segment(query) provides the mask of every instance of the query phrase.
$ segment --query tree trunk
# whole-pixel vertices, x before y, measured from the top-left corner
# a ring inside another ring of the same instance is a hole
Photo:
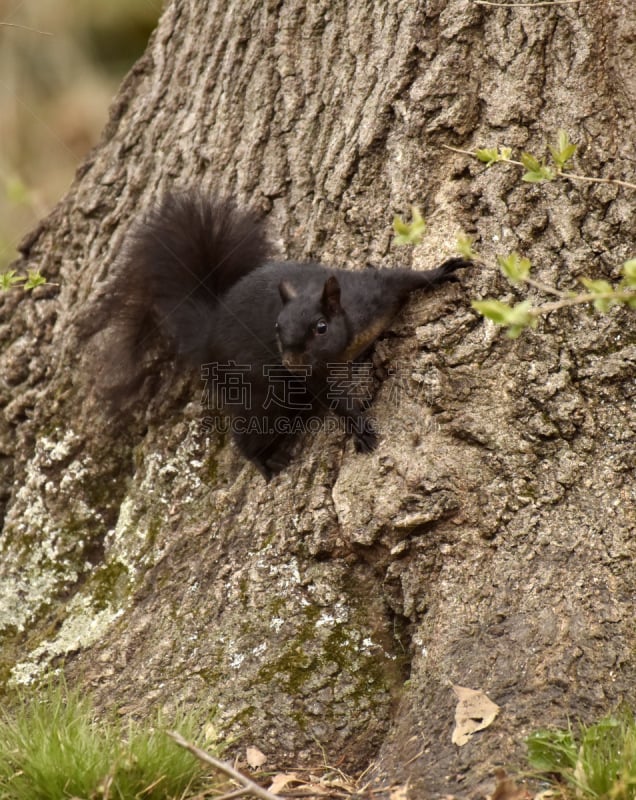
[[[385,371],[373,407],[382,442],[374,455],[360,456],[340,433],[307,435],[290,467],[268,485],[222,435],[208,435],[201,421],[199,376],[159,380],[157,392],[126,430],[115,431],[90,395],[90,363],[100,352],[87,346],[78,325],[102,295],[128,227],[168,186],[201,186],[262,210],[282,256],[360,268],[366,263],[431,267],[450,254],[459,228],[476,234],[484,261],[515,249],[532,259],[536,279],[570,291],[582,275],[614,281],[635,240],[636,194],[615,185],[522,182],[516,166],[484,166],[443,148],[505,145],[539,154],[563,127],[580,146],[575,172],[632,180],[636,82],[629,0],[499,8],[461,0],[414,2],[175,2],[170,3],[144,56],[123,84],[101,142],[84,163],[65,199],[22,244],[20,269],[39,267],[52,283],[25,297],[15,290],[3,298],[0,437],[4,525],[1,542],[2,677],[9,686],[62,664],[69,680],[92,690],[99,705],[143,714],[152,705],[208,708],[221,735],[240,735],[281,767],[310,762],[322,754],[353,769],[374,761],[378,782],[409,781],[413,797],[481,791],[497,763],[523,763],[523,736],[540,726],[601,715],[621,702],[636,705],[635,633],[634,372],[636,358],[633,313],[617,307],[603,316],[578,307],[555,313],[514,341],[472,311],[470,299],[490,295],[518,303],[525,298],[493,269],[476,267],[456,284],[414,301],[376,346],[375,363]],[[502,708],[496,723],[460,749],[451,743],[454,704],[451,683],[482,689]],[[389,222],[413,202],[429,215],[429,236],[413,251],[393,245]]]

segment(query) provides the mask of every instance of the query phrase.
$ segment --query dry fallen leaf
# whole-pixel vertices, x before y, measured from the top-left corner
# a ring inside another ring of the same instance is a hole
[[[275,795],[291,783],[300,782],[297,773],[279,773],[273,777],[272,782],[268,789],[269,792]]]
[[[256,769],[260,767],[267,761],[267,757],[256,747],[246,747],[246,759],[247,763],[251,769]]]
[[[398,786],[391,790],[390,796],[390,800],[408,800],[408,790],[407,785]]]
[[[530,800],[532,796],[526,788],[520,786],[510,777],[506,773],[504,769],[500,769],[495,771],[497,782],[495,789],[489,800]]]
[[[455,715],[456,725],[452,735],[452,742],[461,747],[469,741],[474,733],[487,727],[494,721],[500,709],[498,705],[494,703],[480,690],[476,690],[456,685],[451,686],[458,700]]]
[[[317,783],[308,782],[294,790],[294,796],[311,798],[312,800],[317,796],[329,796],[333,797],[333,793],[328,789]]]

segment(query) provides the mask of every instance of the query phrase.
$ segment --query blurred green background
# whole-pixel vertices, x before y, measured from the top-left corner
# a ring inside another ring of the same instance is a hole
[[[0,0],[0,271],[17,256],[16,247],[22,237],[60,198],[69,186],[76,168],[87,152],[97,141],[107,118],[109,105],[126,73],[143,52],[163,8],[163,0]]]

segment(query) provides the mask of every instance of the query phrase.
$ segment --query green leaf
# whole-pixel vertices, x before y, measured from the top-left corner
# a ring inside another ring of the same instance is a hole
[[[474,239],[469,235],[461,232],[457,235],[456,242],[456,249],[466,259],[471,261],[478,258],[478,253],[473,248]]]
[[[538,172],[528,171],[522,175],[522,180],[531,183],[537,183],[554,180],[556,176],[553,170],[549,167],[545,166],[541,166]]]
[[[525,301],[512,307],[500,301],[492,299],[487,299],[483,301],[472,301],[471,306],[484,316],[497,324],[508,326],[507,335],[511,338],[517,338],[523,329],[527,327],[536,327],[537,323],[536,316],[532,313],[533,309],[529,301]]]
[[[404,222],[400,216],[395,215],[393,221],[393,228],[396,235],[404,236],[408,235],[409,231],[409,227],[408,223]]]
[[[479,161],[483,162],[488,166],[503,159],[501,153],[497,148],[484,148],[482,149],[478,149],[475,154]]]
[[[526,152],[522,152],[521,157],[521,161],[528,171],[537,172],[541,169],[541,165],[537,158],[531,154]]]
[[[582,284],[587,288],[590,293],[597,295],[611,295],[614,291],[613,287],[608,281],[602,280],[594,280],[587,278],[580,278]],[[601,312],[606,312],[612,306],[618,302],[611,297],[603,296],[599,296],[594,301],[594,307]]]
[[[510,338],[517,338],[526,327],[536,328],[538,321],[536,315],[532,314],[533,308],[530,301],[523,301],[513,307],[508,317],[508,322],[509,328],[506,335]]]
[[[557,135],[557,144],[559,151],[563,151],[565,149],[570,146],[569,134],[563,129],[559,129]]]
[[[525,326],[517,325],[510,325],[506,333],[509,338],[514,339],[518,338],[521,333],[524,330]]]
[[[531,183],[537,183],[554,180],[556,176],[552,169],[546,166],[542,166],[538,172],[527,172],[522,175],[522,180]]]
[[[494,163],[501,161],[509,160],[512,155],[512,148],[501,146],[498,148],[485,148],[477,149],[475,153],[478,160],[489,166]]]
[[[5,291],[9,290],[16,284],[21,282],[25,280],[24,276],[18,275],[16,270],[10,270],[0,274],[0,290]]]
[[[525,280],[529,275],[531,267],[531,263],[529,259],[521,257],[516,251],[506,256],[497,256],[498,263],[504,275],[513,283],[517,283]]]
[[[551,731],[543,730],[531,734],[526,740],[530,765],[535,769],[546,772],[561,773],[565,770],[574,768],[577,762],[578,746],[570,731]]]
[[[611,293],[613,289],[612,285],[608,281],[602,280],[594,280],[584,277],[580,279],[584,286],[592,293]]]
[[[552,180],[556,177],[554,171],[543,162],[539,162],[537,158],[529,153],[525,152],[520,155],[522,163],[528,171],[522,176],[522,180],[526,182],[535,183]]]
[[[426,225],[424,218],[419,210],[416,206],[411,206],[412,225],[417,225],[422,226],[424,229]]]
[[[636,287],[636,258],[626,261],[623,265],[621,271],[624,277],[623,278],[622,285],[628,287]]]
[[[569,161],[575,153],[579,146],[570,142],[568,133],[561,128],[558,133],[556,146],[548,145],[550,152],[555,163],[559,169],[565,168],[567,161]]]
[[[418,244],[422,239],[426,231],[426,223],[418,208],[412,205],[411,210],[411,222],[407,223],[398,215],[394,216],[393,227],[395,234],[395,241],[397,245],[414,244]]]
[[[611,304],[624,304],[631,308],[633,308],[636,301],[636,292],[632,292],[630,293],[626,293],[616,297],[611,300]]]
[[[500,301],[493,299],[488,299],[480,301],[472,301],[471,306],[483,316],[500,325],[507,325],[510,315],[513,310],[509,305]]]
[[[47,282],[45,277],[40,274],[39,270],[29,270],[24,286],[25,291],[31,290],[40,285],[46,284]]]

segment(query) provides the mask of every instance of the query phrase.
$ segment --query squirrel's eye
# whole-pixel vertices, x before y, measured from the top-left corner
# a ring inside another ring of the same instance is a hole
[[[317,322],[315,326],[315,330],[317,334],[322,335],[326,333],[328,326],[326,321],[322,319]]]

